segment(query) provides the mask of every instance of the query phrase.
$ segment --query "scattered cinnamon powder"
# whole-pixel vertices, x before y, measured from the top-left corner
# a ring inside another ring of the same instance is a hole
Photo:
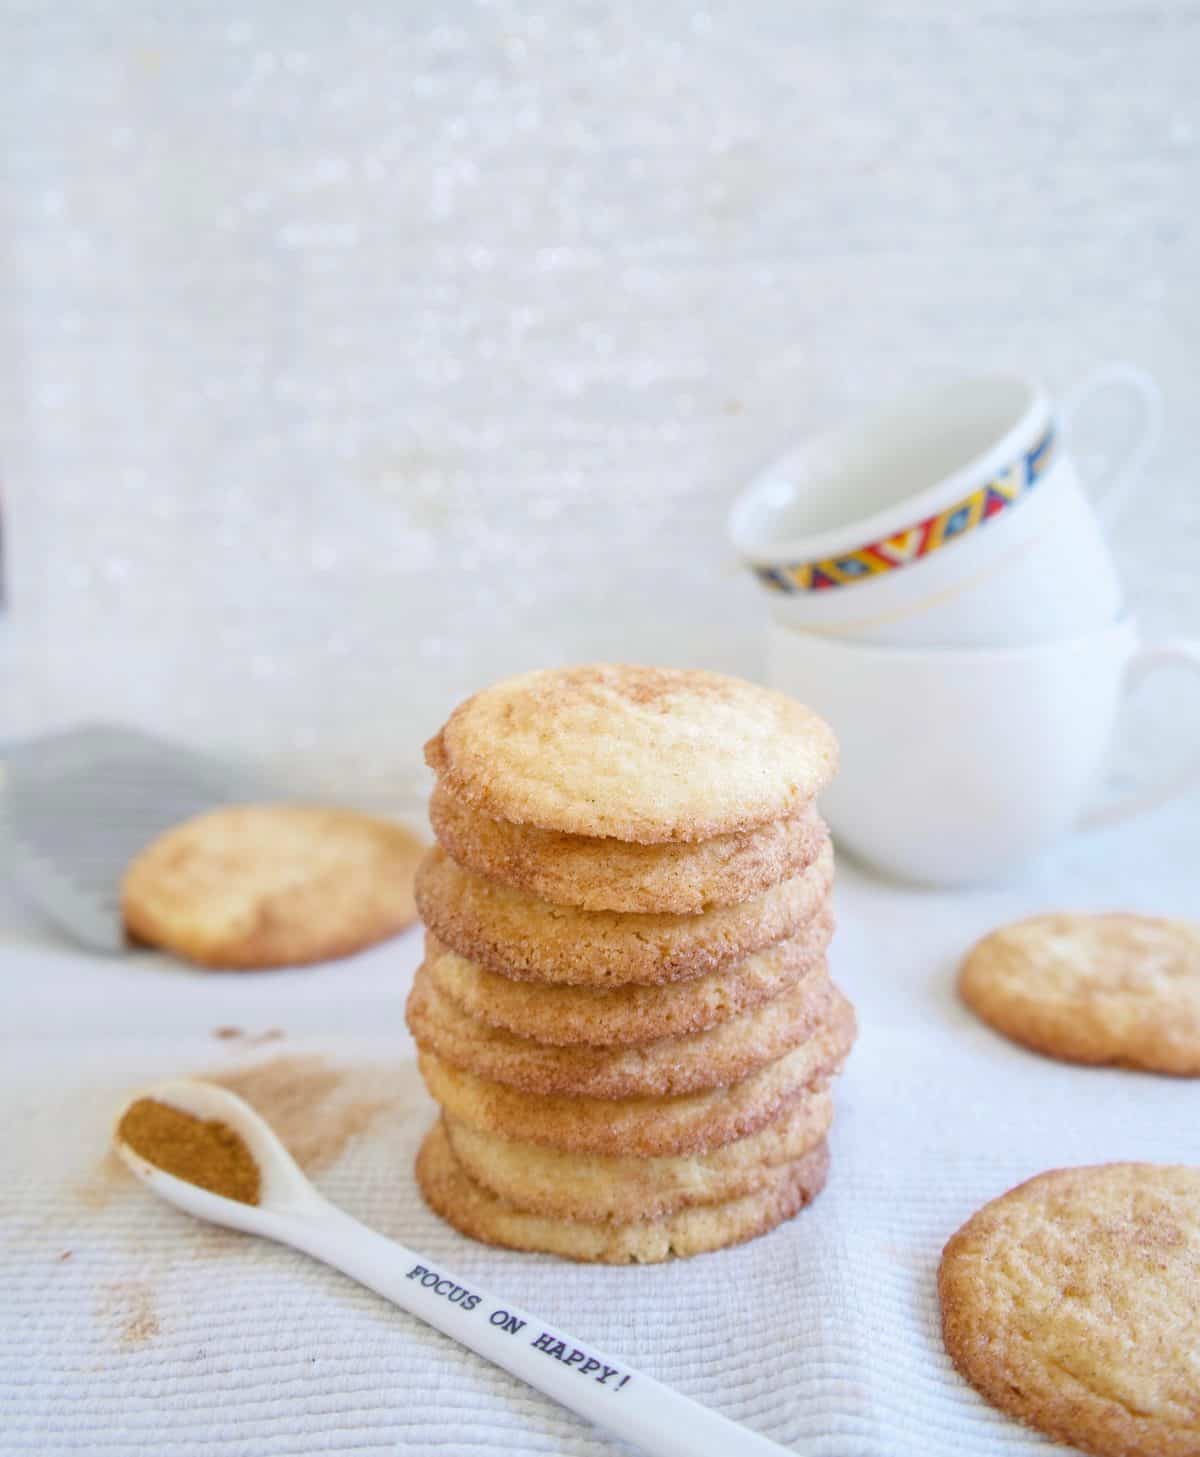
[[[154,1339],[159,1333],[160,1327],[157,1315],[152,1307],[148,1307],[135,1312],[126,1323],[121,1335],[122,1344],[128,1347],[139,1347]]]
[[[248,1204],[259,1203],[260,1170],[243,1138],[223,1121],[202,1119],[152,1098],[135,1099],[118,1123],[117,1136],[143,1158],[164,1171],[217,1194]]]
[[[303,1170],[314,1172],[333,1164],[352,1140],[366,1131],[379,1113],[397,1102],[398,1088],[379,1070],[336,1069],[320,1057],[312,1054],[280,1057],[243,1068],[206,1074],[207,1079],[244,1098],[270,1125]]]
[[[100,1317],[116,1324],[118,1344],[124,1349],[137,1349],[151,1342],[160,1333],[160,1323],[151,1286],[143,1279],[113,1281],[102,1287],[98,1310]]]
[[[98,1212],[108,1207],[115,1199],[125,1196],[136,1186],[127,1169],[113,1150],[108,1148],[91,1170],[86,1180],[74,1186],[71,1192],[83,1208],[91,1212]]]

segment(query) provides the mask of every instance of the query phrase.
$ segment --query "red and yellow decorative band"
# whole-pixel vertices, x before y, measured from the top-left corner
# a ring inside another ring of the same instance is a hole
[[[963,537],[1005,511],[1033,489],[1044,474],[1052,458],[1055,443],[1053,430],[1049,429],[1039,442],[1006,470],[953,505],[893,535],[845,554],[817,561],[777,566],[755,565],[752,569],[768,588],[788,594],[829,589],[853,584],[908,565]]]

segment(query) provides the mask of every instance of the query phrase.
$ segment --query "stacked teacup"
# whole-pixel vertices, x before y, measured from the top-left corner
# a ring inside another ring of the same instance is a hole
[[[842,773],[823,799],[823,811],[838,841],[858,857],[899,878],[956,884],[1005,874],[1079,821],[1103,771],[1123,689],[1147,668],[1181,661],[1200,671],[1200,648],[1181,643],[1146,648],[1130,618],[1100,516],[1128,490],[1158,431],[1159,395],[1150,378],[1127,365],[1099,370],[1057,415],[1043,389],[1017,375],[983,375],[905,399],[853,426],[810,442],[770,467],[741,494],[729,518],[734,543],[765,589],[770,602],[769,673],[774,687],[801,695],[831,722],[842,745]],[[1067,448],[1072,418],[1123,392],[1142,418],[1137,440],[1120,469],[1107,471],[1108,491],[1085,490]],[[1109,821],[1157,803],[1181,785],[1176,783],[1091,813]]]

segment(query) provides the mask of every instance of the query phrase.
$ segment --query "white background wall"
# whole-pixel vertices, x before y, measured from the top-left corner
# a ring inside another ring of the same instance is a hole
[[[1168,435],[1117,542],[1133,599],[1150,628],[1200,631],[1197,362],[1200,315],[1200,6],[1127,0],[894,0],[890,3],[419,3],[252,0],[179,3],[7,0],[0,112],[4,135],[0,418],[10,603],[1,638],[0,732],[24,732],[98,713],[136,720],[227,751],[276,759],[319,787],[375,796],[404,781],[422,740],[457,698],[487,678],[528,665],[605,655],[759,671],[761,607],[751,583],[728,575],[722,514],[738,482],[790,438],[905,385],[961,366],[1025,365],[1061,389],[1097,360],[1124,355],[1153,369],[1168,395]],[[1160,731],[1196,732],[1175,712],[1150,716]]]

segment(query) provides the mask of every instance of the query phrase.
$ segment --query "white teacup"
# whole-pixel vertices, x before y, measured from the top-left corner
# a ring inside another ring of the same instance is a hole
[[[1145,673],[1167,665],[1185,665],[1200,674],[1200,644],[1177,642],[1143,646],[1131,619],[1096,632],[1023,649],[959,651],[876,648],[769,625],[769,677],[772,685],[803,700],[829,721],[842,744],[839,774],[821,799],[821,810],[839,842],[859,858],[901,879],[940,884],[968,883],[1005,875],[1074,826],[1107,823],[1155,807],[1200,779],[1200,756],[1189,772],[1119,803],[1086,813],[1102,776],[1122,698]]]
[[[970,378],[905,399],[857,423],[813,440],[770,467],[747,487],[730,512],[733,543],[768,591],[775,620],[794,628],[871,643],[924,647],[1007,647],[1083,633],[1116,620],[1124,609],[1121,585],[1094,506],[1067,451],[1072,415],[1102,388],[1131,394],[1142,418],[1141,431],[1121,467],[1107,473],[1107,489],[1098,491],[1110,512],[1125,495],[1158,434],[1160,395],[1149,377],[1127,365],[1101,369],[1076,391],[1059,426],[1044,390],[1020,376],[999,374]]]

